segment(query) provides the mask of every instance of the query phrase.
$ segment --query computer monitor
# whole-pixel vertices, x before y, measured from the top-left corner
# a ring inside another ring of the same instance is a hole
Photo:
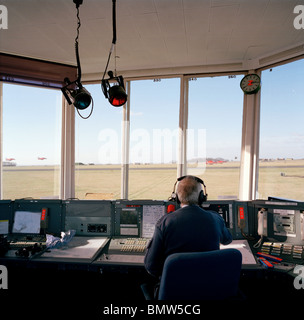
[[[23,211],[15,211],[14,220],[12,229],[12,233],[23,234],[39,234],[40,232],[40,228],[41,212]]]
[[[138,211],[134,208],[124,208],[121,210],[120,217],[120,233],[121,235],[125,235],[138,236],[138,226],[139,218]]]

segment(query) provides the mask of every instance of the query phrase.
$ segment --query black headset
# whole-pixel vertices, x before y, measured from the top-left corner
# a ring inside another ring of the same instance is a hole
[[[200,191],[198,199],[198,203],[199,207],[203,202],[207,201],[207,197],[208,195],[206,191],[206,185],[205,185],[203,180],[195,176],[190,175],[186,175],[178,178],[174,185],[173,191],[170,198],[169,197],[169,201],[173,201],[178,203],[179,204],[180,204],[180,200],[178,198],[176,191],[176,184],[180,181],[187,177],[191,177],[192,178],[203,185],[203,190]]]

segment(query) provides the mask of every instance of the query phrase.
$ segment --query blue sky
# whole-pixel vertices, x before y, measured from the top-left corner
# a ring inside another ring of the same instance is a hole
[[[3,107],[3,158],[15,158],[18,165],[60,164],[61,102],[61,91],[6,84],[4,84]],[[201,78],[189,83],[189,128],[196,140],[187,142],[192,144],[190,157],[204,154],[208,157],[220,157],[231,160],[240,157],[243,100],[243,95],[239,86],[242,76],[230,79],[226,76]],[[304,128],[303,124],[304,114],[304,59],[284,66],[273,68],[272,73],[268,70],[262,72],[261,121],[261,143],[260,158],[288,157],[304,158]],[[179,114],[179,97],[180,79],[174,78],[155,82],[151,80],[135,81],[131,83],[131,121],[130,162],[154,162],[176,160],[176,142]],[[122,108],[112,107],[104,97],[99,84],[86,86],[94,100],[94,108],[92,116],[86,120],[81,119],[76,112],[76,161],[87,163],[120,163]],[[199,130],[204,130],[206,145],[198,145],[197,139]],[[37,157],[47,157],[42,161]],[[81,112],[86,115],[88,110]]]
[[[261,138],[260,151],[260,157],[265,158],[275,158],[279,157],[294,158],[304,158],[304,128],[303,124],[304,114],[304,59],[287,65],[280,66],[271,70],[262,71],[262,87],[263,89],[261,99],[261,125],[260,134]]]
[[[3,161],[7,158],[15,158],[14,162],[18,164],[34,165],[35,164],[60,164],[60,144],[61,124],[60,120],[61,114],[61,91],[38,88],[18,85],[4,84],[3,93]],[[47,157],[47,159],[42,161],[37,157]]]

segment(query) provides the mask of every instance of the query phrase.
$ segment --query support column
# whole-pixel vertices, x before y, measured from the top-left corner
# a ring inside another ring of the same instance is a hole
[[[180,101],[179,124],[179,139],[178,160],[177,173],[177,177],[179,177],[187,174],[187,137],[188,115],[188,97],[189,81],[187,77],[181,75],[180,92]]]
[[[3,82],[0,82],[0,200],[4,199],[3,198]]]
[[[243,120],[241,154],[240,174],[239,195],[239,199],[246,201],[253,200],[256,198],[256,194],[258,182],[258,172],[259,150],[259,137],[260,115],[260,90],[257,94],[249,95],[244,95]],[[252,74],[254,71],[250,71]]]
[[[130,93],[131,85],[130,81],[126,81],[126,86],[128,97],[127,103],[123,106],[123,110],[122,131],[122,139],[121,143],[122,147],[121,166],[121,198],[124,199],[128,199],[129,172],[129,158],[130,136]]]
[[[60,193],[61,199],[75,198],[75,108],[67,103],[64,97],[62,97],[62,134],[61,157],[61,186]]]

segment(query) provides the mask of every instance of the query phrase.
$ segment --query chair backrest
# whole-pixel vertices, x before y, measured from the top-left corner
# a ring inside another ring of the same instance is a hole
[[[158,300],[217,300],[226,299],[237,295],[242,262],[242,254],[236,249],[226,249],[205,252],[183,253],[176,253],[168,256],[165,262],[159,290]]]

